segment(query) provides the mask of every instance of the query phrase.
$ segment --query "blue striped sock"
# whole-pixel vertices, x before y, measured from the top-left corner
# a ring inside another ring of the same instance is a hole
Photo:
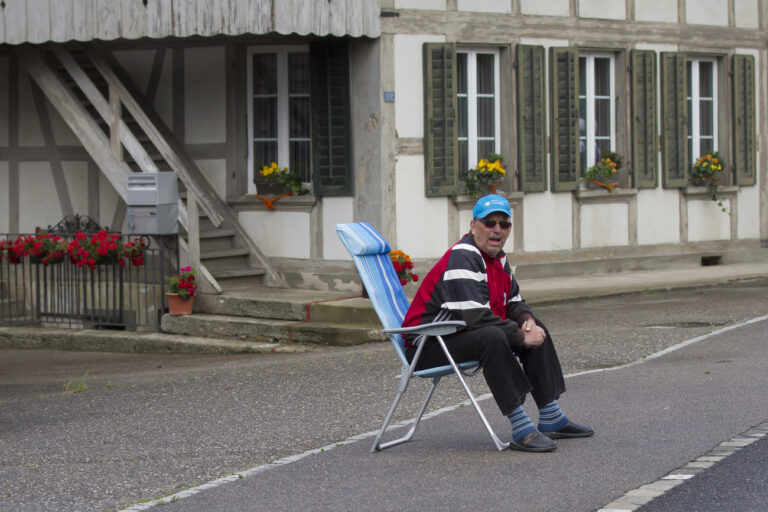
[[[521,406],[519,406],[512,412],[508,416],[512,425],[513,433],[513,440],[516,442],[535,429],[535,426],[527,414]]]
[[[538,429],[542,432],[553,432],[559,430],[567,424],[569,420],[564,414],[556,401],[553,401],[539,409],[539,420]]]

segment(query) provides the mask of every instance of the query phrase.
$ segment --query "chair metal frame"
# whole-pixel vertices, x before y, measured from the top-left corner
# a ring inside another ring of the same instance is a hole
[[[444,376],[456,375],[489,434],[495,447],[500,451],[509,448],[509,443],[501,441],[495,433],[466,382],[463,376],[474,376],[482,369],[478,360],[455,363],[442,337],[456,332],[467,325],[463,321],[443,320],[408,328],[399,327],[404,317],[403,305],[407,308],[408,303],[388,255],[390,249],[386,241],[368,223],[337,224],[336,229],[343,244],[351,254],[373,306],[383,325],[383,332],[388,335],[402,363],[397,393],[375,438],[371,451],[375,452],[410,441],[417,429],[437,386]],[[411,428],[403,437],[382,443],[382,438],[411,380],[416,377],[432,379],[431,384]],[[424,348],[429,338],[435,338],[446,357],[448,365],[419,370],[415,370]],[[417,334],[417,349],[410,364],[405,356],[403,334]],[[381,292],[380,287],[386,288],[385,293]]]

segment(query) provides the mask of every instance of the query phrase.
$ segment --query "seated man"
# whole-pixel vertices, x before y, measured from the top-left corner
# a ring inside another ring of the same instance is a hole
[[[403,327],[410,327],[438,320],[463,320],[468,324],[465,329],[443,338],[456,363],[476,359],[481,363],[485,379],[501,412],[509,417],[513,431],[512,449],[537,452],[553,451],[558,445],[551,439],[590,436],[595,433],[591,428],[571,422],[560,409],[557,400],[565,390],[564,378],[552,340],[543,324],[537,320],[521,297],[503,249],[510,232],[511,211],[508,201],[500,195],[488,195],[478,200],[474,208],[469,232],[444,255],[425,277],[403,321]],[[449,364],[436,339],[429,339],[421,354],[417,369]],[[539,408],[539,421],[537,429],[521,405],[529,391]],[[406,338],[406,355],[410,362],[415,354],[414,335]]]

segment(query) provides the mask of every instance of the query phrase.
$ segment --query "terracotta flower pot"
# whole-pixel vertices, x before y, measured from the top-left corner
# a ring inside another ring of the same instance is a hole
[[[190,297],[186,299],[181,298],[178,293],[165,292],[168,300],[169,308],[169,313],[173,316],[182,316],[191,314],[193,309],[194,297]]]

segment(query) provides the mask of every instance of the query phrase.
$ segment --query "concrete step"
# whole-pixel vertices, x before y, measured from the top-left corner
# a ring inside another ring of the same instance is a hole
[[[310,352],[323,349],[316,346],[306,344],[247,341],[151,332],[134,332],[99,330],[26,327],[0,327],[0,349],[47,349],[135,353],[202,354],[232,354],[241,353],[254,354]]]
[[[229,291],[219,295],[200,294],[196,296],[194,309],[195,313],[218,315],[238,316],[281,320],[354,323],[378,325],[378,321],[368,299],[349,296],[349,292],[323,291],[258,287],[251,287],[243,290]]]
[[[240,340],[249,342],[302,343],[321,345],[347,346],[384,341],[388,338],[381,333],[379,328],[368,325],[343,324],[265,319],[219,315],[194,314],[185,316],[163,315],[161,322],[161,329],[165,333],[199,337],[210,337],[218,339]]]

